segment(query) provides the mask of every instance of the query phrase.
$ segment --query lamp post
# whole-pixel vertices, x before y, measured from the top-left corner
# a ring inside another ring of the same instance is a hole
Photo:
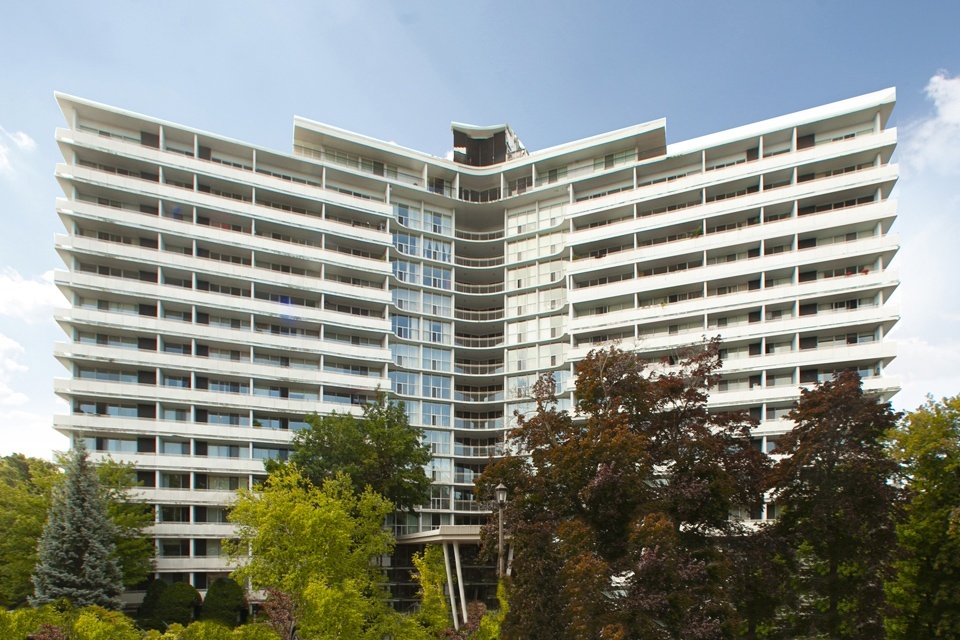
[[[498,507],[498,522],[499,534],[498,557],[498,579],[502,579],[505,573],[504,566],[504,545],[503,522],[503,510],[506,504],[507,492],[507,488],[501,481],[495,489],[495,496]]]

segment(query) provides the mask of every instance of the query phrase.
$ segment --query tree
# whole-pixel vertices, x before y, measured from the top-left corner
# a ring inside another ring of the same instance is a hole
[[[115,527],[109,518],[95,469],[90,461],[82,439],[77,439],[66,460],[64,481],[53,490],[51,505],[38,549],[38,560],[33,578],[35,589],[34,604],[43,604],[65,598],[76,606],[97,605],[113,609],[121,608],[122,577],[115,553]]]
[[[140,625],[146,629],[164,629],[164,623],[158,618],[158,610],[161,596],[168,586],[167,583],[159,579],[153,579],[147,585],[143,599],[140,604],[137,614],[137,619]]]
[[[731,636],[737,620],[731,598],[724,590],[731,568],[724,541],[747,532],[728,515],[735,507],[759,504],[767,461],[750,443],[751,420],[743,414],[712,414],[706,409],[707,390],[718,381],[719,346],[716,340],[679,355],[676,368],[652,368],[635,354],[615,348],[593,351],[577,365],[576,416],[558,409],[552,380],[542,378],[535,387],[536,410],[529,417],[519,416],[519,427],[510,435],[526,456],[510,456],[488,466],[478,481],[478,495],[492,497],[493,487],[502,481],[512,492],[504,515],[514,551],[509,610],[500,628],[504,638],[722,638]]]
[[[412,560],[415,570],[412,577],[420,586],[420,610],[417,615],[418,622],[432,635],[438,636],[448,628],[451,622],[450,610],[444,595],[445,573],[443,552],[441,547],[434,545],[428,545],[422,553],[414,553]]]
[[[884,449],[884,435],[894,427],[898,418],[887,403],[863,392],[859,376],[853,371],[844,371],[832,380],[802,391],[799,402],[789,415],[796,427],[779,439],[780,451],[786,456],[777,464],[773,478],[776,503],[783,509],[774,527],[791,543],[796,558],[794,588],[797,593],[796,605],[787,613],[787,632],[802,637],[821,635],[834,639],[848,638],[871,639],[883,638],[884,581],[889,575],[891,554],[896,542],[895,525],[903,493],[897,486],[897,466]]]
[[[131,493],[138,484],[133,464],[120,463],[108,458],[97,464],[97,471],[103,497],[106,501],[108,515],[116,530],[116,556],[121,569],[124,587],[130,588],[142,582],[151,576],[155,570],[156,547],[152,539],[144,532],[155,523],[152,506],[134,499]]]
[[[218,578],[209,587],[201,609],[200,620],[206,620],[217,621],[232,628],[238,624],[246,606],[246,600],[243,589],[238,583],[229,578]]]
[[[50,502],[50,494],[60,475],[59,469],[53,463],[35,458],[28,458],[19,453],[0,458],[0,529],[3,533],[0,537],[0,608],[9,608],[23,605],[34,591],[31,577],[36,564],[37,544],[42,534]]]
[[[419,638],[423,635],[411,620],[403,618],[386,604],[385,573],[373,560],[392,551],[394,540],[383,526],[385,516],[393,511],[393,504],[369,488],[356,494],[351,479],[343,475],[327,480],[319,487],[306,480],[294,463],[273,470],[258,492],[240,490],[229,518],[237,527],[238,541],[228,546],[232,559],[240,564],[233,576],[239,583],[250,579],[253,589],[274,589],[290,597],[293,617],[301,636],[321,640],[329,638],[381,639],[385,634],[406,638]]]
[[[302,475],[318,486],[342,473],[350,477],[354,492],[359,495],[368,486],[394,504],[397,509],[411,510],[427,501],[430,482],[423,468],[430,460],[429,448],[422,444],[422,430],[410,426],[402,403],[390,403],[382,393],[376,403],[364,405],[363,416],[359,419],[349,414],[334,413],[324,416],[313,414],[305,418],[309,426],[294,435],[294,451],[289,459],[298,466]],[[268,469],[274,468],[279,463],[273,463]]]
[[[901,464],[911,495],[906,511],[906,519],[898,526],[897,533],[902,552],[895,564],[895,577],[887,585],[888,598],[894,610],[887,622],[888,635],[894,640],[921,638],[960,638],[960,533],[956,525],[956,516],[960,503],[960,395],[937,402],[932,399],[907,416],[892,434],[894,458]]]
[[[156,617],[162,622],[164,627],[171,624],[176,623],[186,626],[195,618],[200,608],[202,601],[200,594],[193,586],[185,582],[175,582],[160,593],[156,610]]]

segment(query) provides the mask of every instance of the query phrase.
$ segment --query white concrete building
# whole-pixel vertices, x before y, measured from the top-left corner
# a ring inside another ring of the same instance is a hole
[[[717,333],[724,337],[724,380],[711,395],[711,408],[746,408],[759,422],[757,446],[771,451],[800,388],[851,366],[861,372],[866,388],[890,397],[898,384],[882,372],[895,354],[886,337],[899,312],[887,302],[899,279],[888,267],[899,245],[889,230],[895,218],[895,130],[886,127],[896,96],[891,89],[668,146],[663,119],[540,151],[528,152],[509,128],[453,125],[456,153],[450,161],[297,117],[292,154],[281,153],[70,96],[57,95],[68,125],[55,133],[65,160],[55,171],[65,195],[56,204],[66,231],[55,242],[66,267],[55,279],[73,306],[56,314],[68,338],[54,348],[68,375],[54,384],[71,411],[55,419],[59,432],[87,438],[91,450],[136,463],[145,499],[157,507],[158,571],[168,578],[189,580],[200,588],[228,569],[218,541],[231,535],[224,508],[233,491],[263,477],[263,458],[287,455],[291,435],[308,412],[357,411],[379,386],[401,397],[434,450],[432,498],[419,515],[395,523],[399,535],[480,523],[484,506],[473,497],[473,479],[499,451],[515,410],[529,408],[528,390],[539,372],[553,371],[569,406],[572,366],[592,348],[614,341],[655,358]]]

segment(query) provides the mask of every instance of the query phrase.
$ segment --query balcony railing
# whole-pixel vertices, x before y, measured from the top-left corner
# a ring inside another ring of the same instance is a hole
[[[504,264],[504,258],[501,256],[490,258],[471,258],[456,256],[454,261],[456,265],[481,268],[500,266]]]
[[[486,458],[492,456],[503,456],[503,445],[501,444],[474,446],[464,445],[456,443],[454,449],[454,456],[471,457],[481,457]]]
[[[504,419],[502,418],[484,420],[462,419],[457,417],[454,421],[454,428],[459,429],[483,430],[494,429],[501,429],[505,427]]]
[[[461,402],[498,402],[504,400],[504,393],[502,390],[492,391],[462,391],[458,390],[454,392],[454,401]]]
[[[461,239],[477,241],[486,241],[500,239],[504,237],[504,230],[498,230],[486,232],[474,232],[457,229],[455,232],[455,237]]]
[[[488,294],[499,293],[504,290],[504,283],[480,284],[471,284],[456,282],[454,287],[456,292],[472,294]]]
[[[459,320],[479,321],[481,322],[499,320],[504,317],[504,308],[483,311],[477,310],[461,309],[459,308],[455,310],[455,318]]]
[[[454,340],[455,346],[474,348],[490,348],[502,345],[504,341],[503,334],[494,336],[480,337],[456,336]]]
[[[477,375],[492,375],[504,373],[504,362],[477,364],[459,363],[454,363],[454,374]]]

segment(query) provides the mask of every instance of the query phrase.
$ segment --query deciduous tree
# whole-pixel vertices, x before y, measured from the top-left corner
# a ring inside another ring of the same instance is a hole
[[[31,577],[36,565],[37,544],[42,534],[50,502],[50,495],[61,474],[54,463],[35,458],[28,458],[19,453],[0,458],[0,529],[3,533],[0,537],[0,608],[11,608],[25,604],[34,589]]]
[[[901,465],[910,491],[911,499],[906,510],[906,520],[899,525],[897,531],[902,552],[895,565],[895,576],[887,585],[888,598],[894,609],[887,623],[890,639],[911,640],[915,638],[960,638],[960,529],[956,522],[960,501],[960,395],[937,402],[932,400],[907,415],[893,434],[894,456]]]
[[[294,451],[289,459],[298,466],[302,475],[318,486],[340,474],[349,476],[355,494],[360,495],[368,486],[394,504],[397,509],[411,510],[427,501],[430,482],[423,468],[430,459],[429,449],[421,442],[422,431],[410,425],[402,403],[390,403],[382,393],[375,403],[364,405],[362,417],[358,418],[350,414],[310,415],[305,419],[309,426],[294,434]],[[279,463],[271,463],[267,470],[277,467]]]
[[[895,525],[903,494],[897,483],[897,465],[885,451],[884,436],[894,427],[899,416],[881,399],[863,392],[858,373],[846,370],[830,381],[802,391],[799,402],[789,416],[796,426],[779,440],[779,451],[786,455],[778,464],[773,477],[777,503],[782,509],[775,527],[792,544],[796,560],[794,579],[796,605],[787,614],[787,632],[798,638],[807,636],[872,640],[883,637],[884,580],[888,578],[896,539]]]
[[[146,534],[146,530],[154,524],[154,515],[152,506],[137,500],[133,494],[137,485],[136,473],[133,464],[120,463],[108,458],[97,463],[97,471],[103,497],[106,501],[108,516],[114,525],[116,532],[116,556],[121,569],[124,587],[130,588],[142,582],[151,576],[155,570],[156,547],[151,537]]]
[[[591,352],[577,367],[576,416],[558,409],[550,380],[542,379],[535,387],[536,409],[530,417],[522,417],[512,437],[526,456],[510,457],[489,466],[478,481],[478,494],[492,498],[492,488],[502,480],[512,493],[504,516],[514,550],[511,607],[502,624],[503,638],[723,638],[732,635],[736,620],[733,601],[723,589],[731,573],[730,559],[721,546],[728,537],[745,531],[729,515],[732,508],[759,503],[767,459],[749,444],[751,421],[743,414],[711,414],[706,407],[707,391],[717,380],[719,345],[714,341],[680,355],[676,366],[651,367],[633,353],[613,348]]]
[[[351,479],[343,475],[325,481],[318,488],[301,475],[296,465],[287,465],[272,472],[258,492],[240,490],[229,519],[237,526],[238,542],[230,547],[233,559],[241,564],[234,574],[239,583],[249,579],[254,589],[275,589],[290,596],[293,607],[293,617],[301,636],[321,640],[336,638],[381,640],[385,634],[412,639],[422,637],[419,627],[388,607],[384,589],[385,575],[374,559],[392,552],[393,537],[383,526],[385,516],[393,510],[393,505],[385,498],[369,489],[356,494]]]

